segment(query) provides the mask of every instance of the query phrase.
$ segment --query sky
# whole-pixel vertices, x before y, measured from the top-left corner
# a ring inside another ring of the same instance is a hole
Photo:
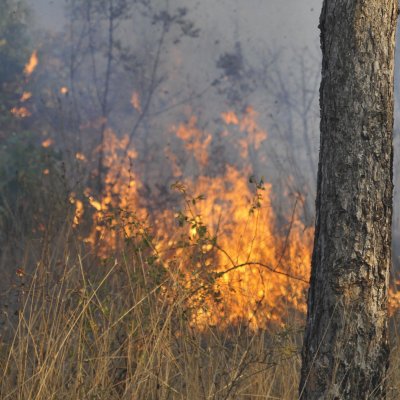
[[[319,14],[322,0],[183,0],[172,0],[171,4],[179,6],[186,6],[192,13],[196,22],[206,31],[211,27],[218,27],[221,33],[221,37],[232,38],[237,29],[250,40],[249,46],[256,46],[261,43],[278,45],[293,48],[314,47],[318,41],[318,29],[317,29]],[[54,30],[62,29],[63,23],[63,12],[64,0],[27,0],[27,2],[34,10],[36,22],[41,26]],[[162,5],[165,0],[159,0]]]

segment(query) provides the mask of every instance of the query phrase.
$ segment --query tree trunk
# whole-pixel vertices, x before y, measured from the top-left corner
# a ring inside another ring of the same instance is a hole
[[[321,121],[321,138],[316,207],[316,226],[311,278],[308,301],[308,314],[304,343],[300,390],[300,399],[380,399],[385,397],[385,380],[389,357],[387,318],[388,279],[391,262],[392,174],[393,86],[395,29],[397,18],[397,0],[324,0],[320,22],[322,54],[322,81],[320,91]]]

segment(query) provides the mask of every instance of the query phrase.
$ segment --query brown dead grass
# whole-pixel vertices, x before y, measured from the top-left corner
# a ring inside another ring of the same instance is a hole
[[[300,365],[301,327],[288,323],[279,327],[271,325],[267,330],[252,331],[245,322],[222,330],[215,326],[196,328],[191,321],[187,292],[174,278],[174,274],[155,274],[146,262],[140,250],[127,249],[108,259],[100,261],[87,252],[68,227],[59,231],[57,240],[43,240],[35,252],[41,256],[33,269],[28,261],[16,271],[14,293],[19,299],[16,318],[10,314],[0,340],[0,396],[1,400],[122,399],[171,399],[212,400],[233,399],[297,399]],[[394,322],[391,366],[388,382],[389,399],[399,399],[399,377],[400,355]]]

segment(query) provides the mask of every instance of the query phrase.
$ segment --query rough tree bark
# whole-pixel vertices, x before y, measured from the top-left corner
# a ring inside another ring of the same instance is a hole
[[[324,0],[320,19],[321,43],[323,56],[320,95],[321,117],[321,140],[316,203],[316,226],[306,331],[303,349],[303,362],[300,387],[300,399],[380,399],[385,397],[385,378],[388,365],[387,312],[388,280],[391,261],[393,92],[394,49],[397,14],[397,0]]]

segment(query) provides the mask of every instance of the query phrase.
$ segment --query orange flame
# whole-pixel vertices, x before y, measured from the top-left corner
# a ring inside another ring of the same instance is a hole
[[[75,208],[73,220],[73,226],[74,228],[78,226],[79,226],[80,223],[84,213],[84,206],[82,201],[78,199],[76,199],[76,195],[75,193],[71,193],[70,198],[70,200],[69,198],[71,204],[75,205]]]
[[[235,112],[231,111],[227,111],[229,112],[222,113],[221,116],[225,123],[229,125],[229,124],[238,125],[239,123],[239,119]]]
[[[54,144],[54,140],[50,138],[48,138],[43,141],[42,142],[41,144],[43,148],[48,148]]]
[[[86,157],[83,153],[79,152],[78,151],[75,155],[75,158],[80,161],[87,161]]]
[[[32,93],[30,92],[23,92],[23,93],[20,99],[20,102],[24,102],[28,100],[32,97]]]
[[[88,187],[85,192],[88,202],[94,211],[93,216],[93,229],[85,241],[92,244],[100,245],[98,252],[100,256],[105,256],[109,253],[110,249],[115,249],[124,237],[130,237],[137,214],[142,217],[146,216],[144,210],[138,207],[139,201],[138,190],[140,186],[131,167],[131,162],[137,155],[135,151],[126,149],[129,142],[128,136],[119,139],[112,130],[107,129],[105,133],[105,152],[104,166],[107,170],[107,174],[104,180],[104,189],[101,198],[97,199],[91,195],[91,191]],[[114,210],[125,210],[119,221],[119,216],[113,214]],[[104,223],[104,221],[111,222],[111,225]],[[121,154],[127,155],[122,159]]]
[[[197,293],[189,299],[193,309],[192,322],[199,328],[207,324],[214,324],[222,327],[233,323],[244,322],[254,329],[264,327],[271,321],[280,323],[288,316],[292,317],[305,312],[305,292],[308,279],[313,231],[303,225],[297,208],[288,214],[286,226],[278,226],[272,205],[272,185],[257,183],[255,191],[250,188],[247,178],[252,173],[247,159],[249,151],[242,151],[243,165],[240,169],[226,164],[222,173],[210,176],[203,173],[209,162],[212,135],[198,127],[198,120],[193,115],[186,124],[181,124],[174,128],[176,136],[182,142],[188,154],[189,163],[196,164],[196,178],[183,178],[183,182],[174,185],[184,196],[185,210],[175,215],[183,221],[181,228],[171,229],[175,216],[171,210],[161,211],[147,210],[140,195],[141,183],[134,167],[136,152],[127,148],[129,141],[127,136],[119,138],[109,128],[105,133],[104,167],[107,172],[103,184],[103,192],[97,199],[88,187],[85,192],[86,200],[82,201],[74,200],[75,207],[74,226],[79,225],[86,203],[93,218],[93,229],[84,241],[96,245],[99,255],[106,256],[126,239],[142,233],[147,229],[143,222],[149,214],[153,214],[154,222],[153,235],[157,238],[154,251],[163,256],[163,264],[169,265],[173,260],[179,271],[177,279],[188,291]],[[229,129],[235,129],[243,134],[242,144],[257,150],[268,135],[258,127],[257,113],[249,107],[240,116],[233,112],[224,113],[221,117]],[[165,151],[175,176],[181,176],[185,170],[170,146]],[[190,242],[186,246],[181,246],[182,239]],[[189,195],[190,191],[197,194],[192,199]],[[76,159],[83,159],[77,152]]]
[[[208,163],[208,154],[209,156],[208,148],[212,139],[212,135],[197,128],[197,118],[194,116],[192,116],[187,124],[180,124],[176,129],[176,136],[183,140],[185,144],[186,149],[188,153],[193,154],[199,165],[205,167]]]
[[[28,77],[34,72],[38,64],[38,60],[37,51],[36,49],[31,55],[29,60],[24,69],[24,74]]]
[[[13,107],[11,110],[11,112],[15,117],[20,118],[26,118],[30,116],[31,114],[31,112],[25,107]]]
[[[241,172],[229,165],[224,176],[214,178],[200,177],[192,186],[197,190],[207,194],[204,200],[197,202],[193,212],[196,218],[200,218],[203,225],[209,227],[211,237],[217,237],[217,242],[212,253],[213,244],[209,243],[203,248],[205,261],[194,267],[209,269],[205,273],[217,272],[219,276],[214,285],[214,291],[218,293],[219,302],[206,301],[200,304],[193,318],[197,326],[208,324],[221,326],[245,320],[253,330],[262,327],[269,321],[279,322],[292,313],[305,312],[305,291],[309,272],[312,238],[313,234],[312,229],[306,229],[296,212],[291,220],[284,235],[278,233],[276,222],[271,203],[271,185],[265,184],[262,196],[258,193],[254,198],[246,182],[246,172]],[[181,261],[190,267],[191,263],[190,257]],[[190,231],[192,237],[196,235],[196,229]],[[187,272],[188,281],[191,273]]]
[[[133,108],[139,112],[143,111],[142,110],[140,101],[138,92],[134,91],[136,92],[133,92],[131,97],[131,101],[130,101]]]

